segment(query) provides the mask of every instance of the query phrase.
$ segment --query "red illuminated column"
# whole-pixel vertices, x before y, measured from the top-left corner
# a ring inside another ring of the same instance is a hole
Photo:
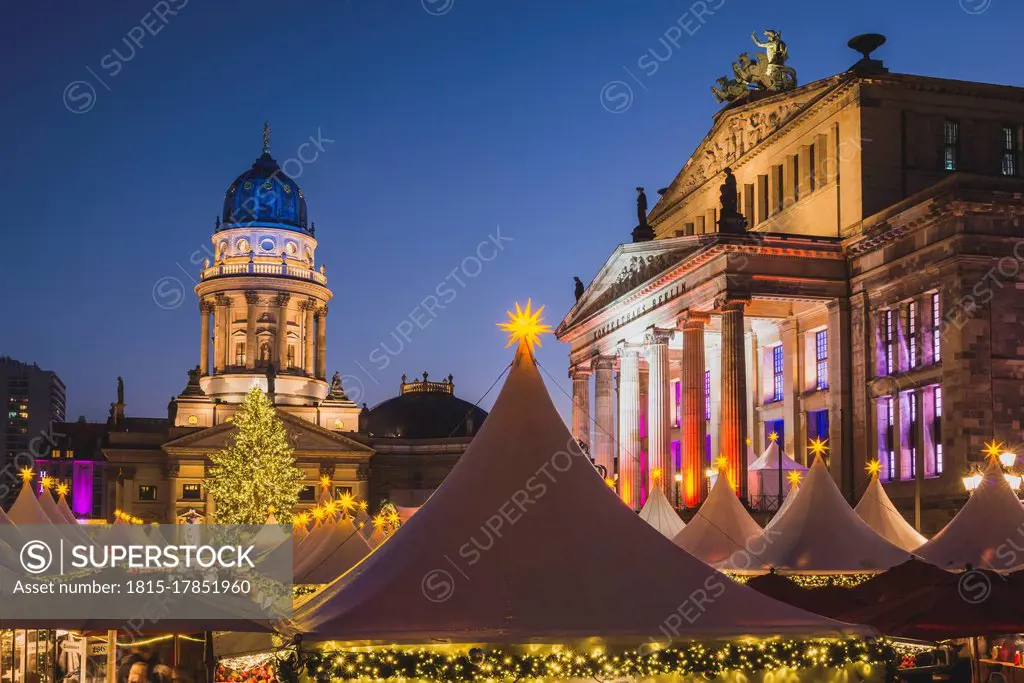
[[[706,412],[704,387],[705,359],[704,330],[709,318],[709,314],[697,312],[687,312],[678,320],[682,329],[683,343],[681,386],[681,464],[683,478],[681,484],[683,504],[689,507],[698,505],[702,498],[704,469],[703,465],[706,436]]]
[[[721,451],[727,462],[727,474],[734,489],[741,498],[746,499],[747,479],[745,449],[747,425],[746,414],[746,378],[744,336],[744,307],[748,301],[728,298],[719,303],[722,317],[722,350]]]

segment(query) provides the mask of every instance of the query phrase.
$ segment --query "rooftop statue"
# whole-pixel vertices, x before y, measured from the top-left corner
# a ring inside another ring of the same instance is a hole
[[[751,36],[754,44],[766,51],[753,57],[747,52],[741,53],[732,66],[733,78],[725,76],[719,78],[716,85],[711,88],[718,102],[732,102],[750,90],[785,91],[797,86],[796,70],[786,65],[788,58],[788,46],[781,38],[781,32],[769,29],[764,30],[765,39],[763,43],[753,32]]]

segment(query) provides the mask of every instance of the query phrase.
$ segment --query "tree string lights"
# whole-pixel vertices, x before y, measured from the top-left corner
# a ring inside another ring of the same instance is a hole
[[[292,448],[284,426],[267,396],[258,388],[253,388],[246,396],[233,421],[235,431],[232,443],[227,448],[210,455],[211,464],[210,476],[203,482],[216,504],[216,522],[223,524],[263,524],[271,507],[279,511],[278,518],[281,523],[289,523],[303,483],[304,474],[295,464]]]

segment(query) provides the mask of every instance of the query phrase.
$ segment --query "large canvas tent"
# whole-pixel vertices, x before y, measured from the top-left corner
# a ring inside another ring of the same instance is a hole
[[[746,510],[729,484],[727,477],[717,477],[707,498],[687,525],[673,540],[675,544],[695,557],[710,565],[725,569],[744,570],[762,570],[768,568],[760,559],[760,548],[755,542],[761,537],[762,529]]]
[[[909,552],[916,550],[928,540],[909,524],[892,503],[880,482],[878,477],[873,475],[869,484],[854,510],[868,525],[889,542]]]
[[[1024,545],[1024,506],[1006,481],[998,461],[993,460],[987,467],[981,482],[955,517],[933,538],[915,551],[923,559],[944,569],[961,570],[969,563],[975,567],[1003,571],[1012,570],[1024,564],[1024,555],[1016,550]]]
[[[865,523],[852,509],[841,494],[822,459],[817,457],[793,501],[764,532],[762,558],[775,569],[814,573],[857,573],[883,571],[909,559],[909,553],[886,540]]]
[[[602,480],[564,425],[547,393],[531,352],[522,343],[487,421],[450,474],[424,507],[373,553],[298,609],[290,629],[303,634],[304,642],[322,640],[368,644],[569,642],[601,635],[608,642],[646,642],[648,638],[710,639],[734,636],[836,635],[858,631],[850,626],[783,605],[734,582],[679,549],[625,506]],[[698,589],[715,600],[692,624],[680,618],[667,633],[664,626],[675,605],[685,604]]]

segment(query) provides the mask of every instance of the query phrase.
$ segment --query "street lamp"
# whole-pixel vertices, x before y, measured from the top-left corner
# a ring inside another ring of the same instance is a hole
[[[1004,468],[1011,468],[1015,465],[1017,457],[1015,453],[1010,452],[1003,452],[998,456],[1001,464]]]
[[[678,509],[680,506],[680,494],[681,484],[683,479],[683,475],[678,472],[674,474],[675,485],[675,499],[676,497],[675,506]]]
[[[965,476],[962,479],[965,489],[969,492],[973,493],[979,486],[983,478],[981,473],[976,472],[973,474]]]

